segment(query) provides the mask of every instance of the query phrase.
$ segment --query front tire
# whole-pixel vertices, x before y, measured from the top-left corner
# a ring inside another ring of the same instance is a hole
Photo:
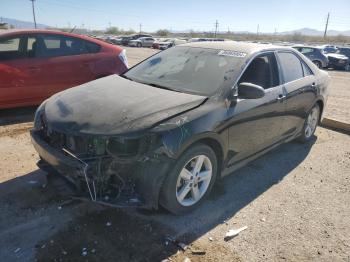
[[[137,43],[137,47],[140,47],[138,48],[142,47],[142,44],[141,43]]]
[[[320,62],[316,60],[312,62],[320,69],[322,69],[322,65],[321,62]]]
[[[307,142],[311,139],[314,134],[316,129],[319,122],[320,116],[320,108],[318,104],[315,104],[313,108],[310,111],[305,120],[301,135],[298,140],[303,143]]]
[[[217,158],[213,150],[209,146],[202,144],[196,144],[188,149],[187,151],[180,156],[172,170],[166,178],[162,187],[159,201],[162,206],[169,211],[175,214],[180,214],[188,212],[192,210],[202,203],[206,196],[209,194],[216,179],[217,173]]]

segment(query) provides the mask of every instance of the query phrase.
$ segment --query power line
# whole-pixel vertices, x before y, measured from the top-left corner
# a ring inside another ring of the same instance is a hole
[[[34,23],[36,29],[37,27],[35,13],[35,9],[34,4],[35,0],[30,0],[32,3],[32,8]]]
[[[326,38],[326,37],[328,26],[330,13],[328,13],[327,17],[326,26],[325,24],[324,38]]]

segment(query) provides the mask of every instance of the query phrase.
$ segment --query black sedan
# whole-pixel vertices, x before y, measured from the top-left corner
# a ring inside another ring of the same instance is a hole
[[[291,48],[248,43],[226,42],[205,42],[184,44],[159,53],[138,64],[121,76],[113,75],[58,93],[43,103],[36,112],[34,128],[31,132],[33,144],[40,156],[39,167],[55,175],[60,175],[73,184],[81,195],[99,202],[117,206],[141,206],[145,208],[158,208],[159,204],[175,214],[186,212],[198,206],[209,193],[216,180],[228,174],[279,145],[295,139],[305,142],[311,139],[320,120],[325,107],[329,77],[327,73],[318,69],[311,61]]]

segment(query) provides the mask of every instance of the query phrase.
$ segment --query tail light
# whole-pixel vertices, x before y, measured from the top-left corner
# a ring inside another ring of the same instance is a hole
[[[128,62],[126,54],[126,50],[125,49],[123,50],[119,53],[118,58],[124,63],[127,68],[128,68]]]

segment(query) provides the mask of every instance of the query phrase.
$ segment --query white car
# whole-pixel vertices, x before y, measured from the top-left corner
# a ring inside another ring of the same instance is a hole
[[[154,43],[155,39],[151,37],[140,37],[142,38],[137,38],[139,39],[129,41],[129,46],[140,47],[152,47],[153,43]]]
[[[187,41],[185,40],[174,38],[172,39],[166,39],[165,41],[161,42],[158,43],[158,47],[160,50],[164,50],[176,45],[187,43]]]

